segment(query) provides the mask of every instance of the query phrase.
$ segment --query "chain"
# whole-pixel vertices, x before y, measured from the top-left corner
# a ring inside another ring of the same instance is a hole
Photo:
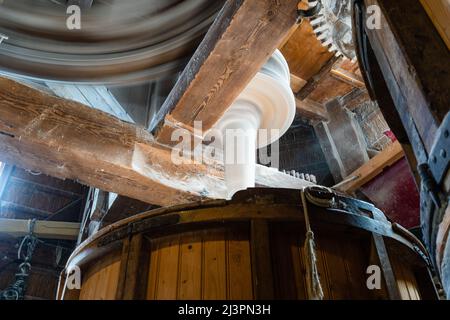
[[[0,300],[23,300],[26,290],[27,282],[31,268],[31,263],[32,257],[36,247],[39,240],[34,234],[34,227],[36,222],[36,218],[32,220],[29,220],[28,229],[28,234],[22,240],[19,247],[17,255],[18,260],[22,261],[18,267],[18,271],[15,275],[15,281],[3,291],[0,291]]]

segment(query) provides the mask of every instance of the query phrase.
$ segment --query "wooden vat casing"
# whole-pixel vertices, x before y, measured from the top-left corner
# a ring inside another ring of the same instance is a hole
[[[64,290],[64,280],[60,286],[59,299],[230,299],[234,300],[267,299],[307,299],[305,255],[303,249],[305,229],[299,191],[256,189],[241,193],[231,201],[213,201],[177,207],[158,209],[129,218],[110,226],[81,245],[71,257],[68,266],[78,265],[82,272],[81,290]],[[359,215],[336,209],[325,209],[309,204],[312,227],[315,233],[318,266],[325,299],[436,299],[436,292],[430,276],[425,251],[413,236],[400,227],[391,225],[374,207],[372,212],[362,208]],[[378,264],[382,271],[381,290],[369,290],[366,283],[369,276],[366,272],[368,265]]]

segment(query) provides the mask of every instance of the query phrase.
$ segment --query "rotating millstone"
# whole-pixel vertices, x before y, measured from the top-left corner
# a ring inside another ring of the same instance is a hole
[[[129,84],[171,75],[181,70],[214,20],[224,1],[194,0],[119,0],[95,0],[90,8],[81,8],[81,29],[69,30],[66,23],[70,13],[66,12],[68,2],[60,0],[3,0],[0,5],[0,33],[8,37],[0,46],[0,71],[37,79],[96,84]]]

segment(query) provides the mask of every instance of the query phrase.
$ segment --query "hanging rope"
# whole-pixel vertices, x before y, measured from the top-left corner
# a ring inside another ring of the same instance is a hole
[[[306,266],[306,274],[308,297],[311,300],[323,300],[324,295],[320,281],[319,273],[317,267],[317,261],[315,249],[314,233],[311,228],[308,211],[307,200],[305,194],[307,192],[307,188],[304,188],[301,192],[301,197],[306,229],[306,237],[304,245],[304,249],[306,254],[307,259]]]
[[[12,284],[3,291],[0,291],[0,300],[23,300],[26,290],[27,282],[31,268],[31,260],[38,241],[37,237],[34,234],[34,227],[37,219],[33,219],[28,221],[28,234],[22,240],[19,246],[17,257],[19,261],[22,261],[18,268],[18,271],[15,275],[15,280],[13,284]]]

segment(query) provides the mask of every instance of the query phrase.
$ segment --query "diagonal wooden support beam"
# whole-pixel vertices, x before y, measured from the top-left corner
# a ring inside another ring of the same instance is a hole
[[[298,0],[285,0],[281,1],[265,0],[230,0],[226,3],[165,102],[151,126],[155,131],[158,142],[171,145],[171,135],[173,130],[178,127],[192,129],[195,121],[201,121],[204,131],[210,129],[224,113],[268,59],[297,21],[297,12]]]
[[[343,192],[351,193],[355,191],[370,181],[383,172],[384,169],[392,165],[401,159],[405,156],[401,144],[397,141],[395,142],[373,158],[349,175],[346,179],[348,179],[348,183],[343,183],[338,189]]]
[[[443,120],[449,109],[448,104],[450,97],[449,85],[450,81],[450,64],[442,61],[448,61],[449,55],[448,47],[441,37],[419,1],[398,0],[394,1],[384,0],[365,0],[366,7],[376,6],[381,9],[380,24],[382,28],[366,28],[367,35],[385,80],[388,89],[399,114],[403,116],[402,120],[411,138],[416,130],[426,151],[430,153],[436,132]],[[408,125],[411,120],[414,125]]]

